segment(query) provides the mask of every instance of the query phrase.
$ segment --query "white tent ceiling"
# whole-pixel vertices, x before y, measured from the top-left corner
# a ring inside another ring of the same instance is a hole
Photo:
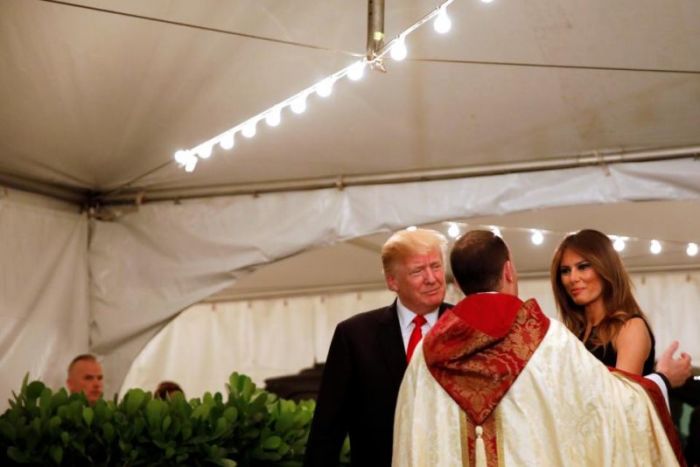
[[[311,99],[307,113],[299,117],[286,111],[279,129],[260,128],[254,140],[239,139],[232,153],[218,152],[189,175],[171,161],[176,149],[192,147],[286,98],[357,59],[365,50],[367,3],[359,0],[256,1],[113,0],[57,2],[46,0],[6,0],[0,3],[0,171],[5,179],[19,183],[22,179],[103,194],[132,182],[126,193],[146,192],[146,200],[164,188],[182,196],[184,188],[239,187],[244,184],[474,166],[553,159],[572,155],[692,146],[700,144],[700,8],[695,0],[555,1],[481,3],[477,0],[456,0],[449,9],[454,25],[449,35],[436,35],[429,23],[408,37],[409,59],[402,63],[386,62],[388,73],[373,72],[359,82],[339,82],[329,100]],[[434,1],[386,1],[385,28],[388,40],[434,8]],[[274,41],[313,45],[307,47]]]

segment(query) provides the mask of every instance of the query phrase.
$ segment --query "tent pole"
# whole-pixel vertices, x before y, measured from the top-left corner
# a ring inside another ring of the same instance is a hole
[[[367,39],[367,60],[370,61],[374,60],[379,52],[384,47],[384,8],[385,4],[384,0],[368,0],[368,16]]]
[[[133,204],[137,195],[143,196],[143,202],[164,201],[221,196],[248,195],[258,195],[266,193],[334,188],[341,189],[350,186],[356,186],[427,181],[477,177],[513,173],[521,173],[554,170],[592,166],[604,167],[609,164],[646,162],[700,157],[700,145],[690,147],[672,148],[637,151],[600,152],[596,151],[567,157],[506,163],[411,171],[392,173],[361,175],[350,175],[283,181],[210,186],[176,189],[149,190],[143,187],[136,187],[102,197],[97,196],[95,200],[104,205]]]
[[[74,204],[81,207],[90,194],[89,190],[63,186],[21,176],[0,173],[0,186],[4,186],[10,188],[40,195]]]

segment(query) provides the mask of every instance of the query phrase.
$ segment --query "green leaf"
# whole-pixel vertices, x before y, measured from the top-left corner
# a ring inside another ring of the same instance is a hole
[[[211,405],[204,404],[199,406],[192,412],[191,418],[196,419],[200,419],[208,417],[209,413],[211,409]]]
[[[249,400],[255,389],[255,385],[252,382],[250,378],[246,376],[242,378],[241,394],[244,400]]]
[[[260,409],[261,409],[265,406],[267,399],[267,393],[265,392],[261,392],[257,394],[257,395],[253,400],[251,404],[256,407]]]
[[[42,430],[41,429],[41,419],[39,418],[34,418],[31,423],[31,426],[34,431],[37,435],[41,435]]]
[[[237,463],[233,460],[224,458],[225,459],[222,459],[218,460],[217,464],[222,467],[236,467]]]
[[[214,433],[216,436],[220,436],[224,434],[227,430],[229,426],[229,422],[227,421],[225,417],[221,417],[217,420],[216,424],[215,433]]]
[[[238,416],[238,412],[236,408],[231,406],[225,409],[223,415],[230,423],[234,423],[236,420]]]
[[[49,431],[53,434],[57,434],[61,424],[62,419],[58,416],[53,416],[49,421],[48,425]]]
[[[92,424],[94,417],[94,410],[90,407],[84,407],[82,411],[82,417],[88,427],[90,427]]]
[[[26,394],[26,390],[28,385],[29,373],[28,371],[24,376],[20,390],[20,394]],[[14,396],[14,391],[13,394]]]
[[[82,415],[83,409],[86,405],[86,401],[84,396],[82,393],[78,395],[80,400],[75,400],[71,402],[68,406],[70,419],[76,424],[80,424],[82,419]]]
[[[282,439],[278,436],[274,435],[267,438],[263,440],[262,446],[264,449],[271,450],[275,450],[280,447],[281,443],[282,445]]]
[[[287,412],[281,412],[275,424],[275,430],[281,432],[285,432],[289,430],[293,426],[294,422],[294,417],[291,413]]]
[[[9,422],[5,420],[0,419],[0,434],[6,439],[12,442],[14,442],[16,438],[16,430],[14,426]],[[6,445],[3,442],[2,445]]]
[[[39,398],[41,394],[45,387],[44,383],[37,381],[32,381],[27,387],[26,393],[28,398],[36,400],[35,399]]]
[[[39,406],[42,417],[47,417],[51,410],[52,394],[51,389],[45,387],[42,391],[39,400]]]
[[[112,442],[114,438],[115,432],[114,428],[112,424],[108,422],[107,422],[102,426],[102,430],[105,440],[106,440],[110,443]]]
[[[173,420],[170,416],[171,415],[166,415],[164,419],[163,420],[163,432],[166,432],[170,426],[172,424]]]
[[[69,418],[70,412],[69,407],[65,405],[63,405],[58,407],[56,414],[63,419],[65,419]]]
[[[142,433],[145,426],[145,423],[143,418],[135,418],[137,419],[133,420],[132,427],[133,433],[135,436],[139,436]]]
[[[190,439],[192,435],[193,431],[192,430],[192,425],[189,423],[185,423],[182,428],[182,439],[186,441]]]
[[[71,448],[83,455],[85,455],[85,448],[84,441],[81,439],[75,440],[77,439],[71,439],[70,444]]]
[[[97,421],[101,422],[109,419],[111,412],[106,401],[102,398],[97,401],[93,407],[95,413],[95,417]]]
[[[161,423],[161,414],[166,404],[164,401],[156,399],[151,399],[146,406],[146,415],[149,427],[153,429],[160,429]]]
[[[139,389],[132,389],[127,392],[125,397],[126,401],[126,412],[128,416],[132,416],[139,409],[145,398],[146,394],[143,390]]]
[[[63,450],[62,446],[58,445],[52,445],[49,449],[49,453],[53,461],[58,465],[60,465],[62,461],[63,457]]]
[[[65,405],[68,399],[68,396],[65,388],[62,388],[54,394],[53,393],[51,404],[53,408],[59,408],[64,405]]]
[[[27,455],[15,446],[12,446],[7,449],[7,453],[8,457],[18,463],[23,464],[29,463],[29,459]]]
[[[123,452],[128,455],[132,448],[131,444],[122,440],[119,441],[119,446],[122,452]]]

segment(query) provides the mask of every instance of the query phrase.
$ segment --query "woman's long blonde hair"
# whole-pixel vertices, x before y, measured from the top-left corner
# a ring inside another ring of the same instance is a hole
[[[562,284],[560,270],[561,261],[565,250],[572,250],[589,262],[602,281],[603,289],[602,293],[606,312],[602,320],[597,326],[597,332],[590,337],[590,342],[594,347],[605,346],[615,338],[626,321],[634,317],[640,317],[647,321],[645,316],[633,295],[631,282],[620,257],[613,247],[611,240],[603,233],[589,228],[566,237],[555,252],[550,270],[552,287],[559,313],[566,327],[578,337],[583,339],[587,324],[584,307],[575,303],[571,298]]]

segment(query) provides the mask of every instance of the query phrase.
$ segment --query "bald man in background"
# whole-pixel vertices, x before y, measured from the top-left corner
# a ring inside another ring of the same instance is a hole
[[[69,365],[66,385],[71,394],[83,392],[90,405],[94,405],[103,395],[103,372],[101,364],[98,362],[96,357],[90,354],[83,354],[74,358]]]

